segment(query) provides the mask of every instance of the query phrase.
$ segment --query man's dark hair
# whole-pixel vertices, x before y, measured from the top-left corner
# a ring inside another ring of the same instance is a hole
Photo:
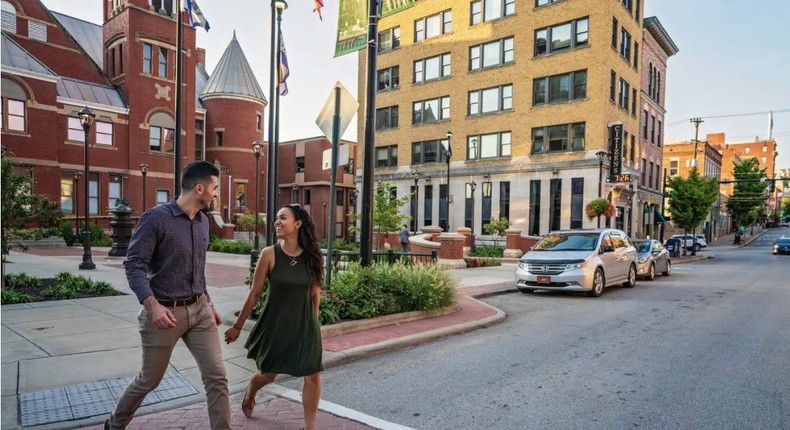
[[[212,164],[206,161],[195,161],[186,165],[182,174],[181,187],[181,192],[187,192],[192,191],[197,184],[206,182],[210,182],[212,176],[219,176],[220,174],[219,169]]]

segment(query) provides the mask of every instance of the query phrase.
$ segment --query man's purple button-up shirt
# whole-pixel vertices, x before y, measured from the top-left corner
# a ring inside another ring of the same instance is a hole
[[[147,211],[142,215],[132,236],[124,263],[126,274],[130,287],[141,303],[148,295],[164,300],[176,300],[183,299],[199,294],[206,293],[205,266],[209,237],[208,217],[200,211],[191,220],[172,199],[169,203],[158,206]]]

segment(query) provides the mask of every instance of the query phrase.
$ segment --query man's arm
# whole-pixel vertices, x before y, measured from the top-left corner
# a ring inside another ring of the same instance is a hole
[[[131,238],[124,264],[126,276],[130,287],[137,297],[138,301],[142,304],[147,297],[153,296],[148,277],[148,266],[150,262],[158,241],[158,232],[156,219],[152,212],[148,211],[142,215],[134,232]]]

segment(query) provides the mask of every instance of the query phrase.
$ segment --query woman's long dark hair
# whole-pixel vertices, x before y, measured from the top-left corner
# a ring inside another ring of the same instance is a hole
[[[306,254],[308,271],[315,285],[323,288],[324,264],[324,260],[320,248],[316,239],[315,228],[313,221],[305,209],[298,204],[291,204],[284,206],[291,211],[295,219],[302,222],[302,226],[298,230],[297,234],[298,244]]]

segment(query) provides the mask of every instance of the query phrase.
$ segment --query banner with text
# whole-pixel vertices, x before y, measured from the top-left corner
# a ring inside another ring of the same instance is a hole
[[[623,123],[615,123],[610,125],[609,130],[609,135],[610,147],[609,151],[610,163],[610,176],[620,175],[622,172],[622,151],[623,145],[622,141],[623,135]]]
[[[414,6],[416,0],[383,0],[382,4],[381,19],[386,17]]]
[[[334,57],[337,57],[363,49],[366,45],[368,13],[367,12],[368,0],[340,0],[339,5],[338,24],[336,48]]]

